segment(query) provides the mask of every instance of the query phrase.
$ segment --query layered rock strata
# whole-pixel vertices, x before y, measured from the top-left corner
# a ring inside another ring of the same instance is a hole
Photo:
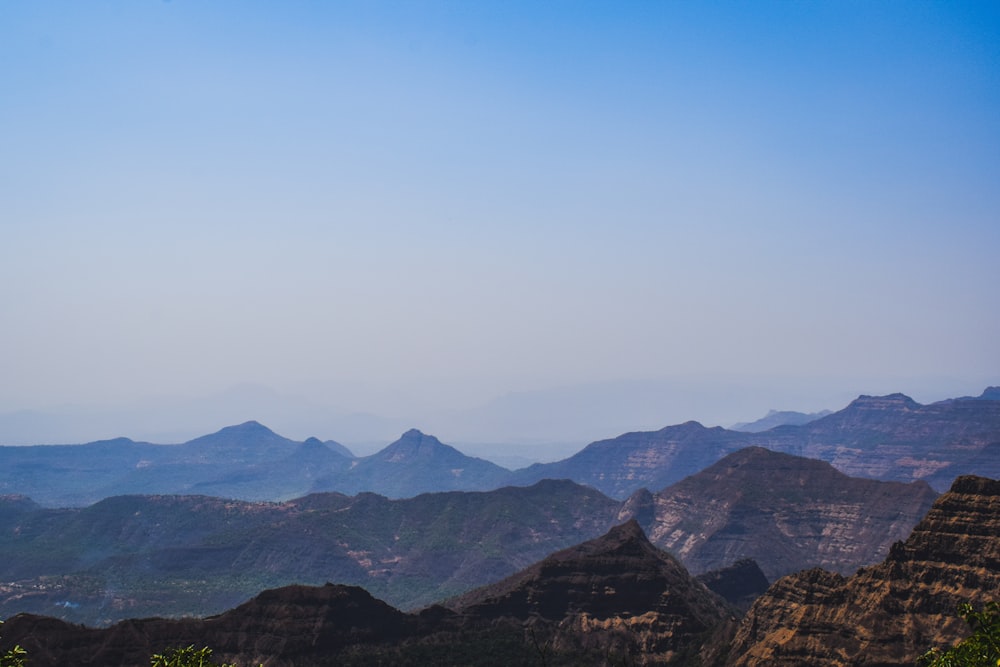
[[[728,665],[743,667],[809,665],[818,666],[866,665],[870,666],[913,665],[918,657],[933,646],[948,646],[967,634],[967,629],[956,613],[959,604],[966,601],[978,607],[1000,596],[1000,481],[967,476],[957,479],[905,541],[894,544],[883,563],[862,569],[848,578],[816,568],[780,579],[754,604],[741,623],[731,649]]]

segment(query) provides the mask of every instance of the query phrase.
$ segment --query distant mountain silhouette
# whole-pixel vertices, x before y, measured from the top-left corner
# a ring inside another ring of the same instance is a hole
[[[861,396],[841,410],[802,425],[783,425],[758,433],[738,432],[689,422],[651,432],[638,432],[592,443],[575,455],[555,463],[539,464],[514,472],[513,481],[523,484],[547,477],[568,478],[592,486],[615,498],[624,499],[640,488],[661,489],[721,459],[725,455],[752,445],[776,451],[829,462],[846,475],[902,482],[925,480],[941,492],[959,475],[973,473],[1000,477],[1000,401],[989,399],[995,393],[988,389],[981,397],[922,405],[899,393],[879,397]]]
[[[749,435],[726,430],[720,427],[708,428],[693,420],[683,424],[666,427],[658,431],[626,433],[616,438],[594,442],[575,455],[558,462],[532,465],[513,474],[514,483],[527,484],[545,478],[567,478],[595,487],[611,497],[624,499],[639,488],[659,489],[698,471],[716,461],[727,453],[744,447],[749,441]]]
[[[252,420],[179,445],[153,445],[123,438],[80,445],[0,447],[0,493],[26,495],[45,506],[83,506],[112,495],[144,493],[212,495],[247,500],[287,500],[313,491],[374,492],[396,498],[449,490],[490,490],[506,485],[529,485],[543,479],[572,479],[622,501],[641,488],[658,491],[742,448],[753,446],[829,462],[846,475],[904,482],[924,480],[942,492],[956,476],[973,473],[1000,477],[1000,402],[996,388],[988,388],[981,396],[921,405],[903,394],[860,397],[842,410],[801,425],[784,424],[756,434],[704,426],[692,421],[649,432],[633,432],[592,443],[564,460],[531,466],[512,472],[482,459],[468,456],[430,436],[413,429],[377,453],[358,459],[336,442],[292,442]]]
[[[793,411],[779,411],[771,410],[765,417],[751,422],[741,422],[730,426],[731,430],[755,433],[765,431],[778,426],[789,425],[802,425],[833,413],[828,410],[812,413],[805,413]]]
[[[442,443],[435,437],[426,435],[412,428],[394,442],[375,454],[358,459],[348,468],[341,469],[317,480],[312,491],[332,490],[350,494],[366,491],[378,493],[395,498],[410,497],[421,493],[458,490],[483,490],[497,488],[509,479],[510,471],[488,461],[464,455],[456,449]]]

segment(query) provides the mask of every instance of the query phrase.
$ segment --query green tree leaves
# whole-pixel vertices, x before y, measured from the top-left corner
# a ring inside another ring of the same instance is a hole
[[[212,650],[207,647],[196,649],[192,645],[184,648],[174,649],[169,649],[162,654],[154,654],[151,658],[151,667],[237,667],[233,664],[218,664],[211,661]]]
[[[1000,603],[994,601],[986,604],[982,611],[975,611],[971,604],[965,603],[959,605],[959,614],[969,625],[973,634],[947,650],[933,649],[922,656],[919,663],[925,667],[1000,667]]]

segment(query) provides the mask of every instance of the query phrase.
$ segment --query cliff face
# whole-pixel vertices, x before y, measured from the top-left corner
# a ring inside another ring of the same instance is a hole
[[[847,578],[816,568],[780,579],[755,603],[742,621],[731,648],[729,664],[743,667],[771,665],[814,665],[818,667],[840,665],[913,665],[917,657],[933,646],[949,645],[968,633],[964,623],[955,615],[958,604],[966,601],[978,606],[996,597],[1000,588],[1000,481],[968,476],[957,479],[949,492],[942,496],[905,542],[895,543],[883,563],[866,568]]]
[[[637,517],[654,544],[675,554],[695,574],[730,566],[735,561],[748,558],[755,560],[769,580],[816,565],[845,574],[881,559],[894,541],[903,540],[930,508],[938,494],[925,483],[883,482],[846,476],[827,463],[751,447],[729,455],[708,468],[653,495],[637,493],[623,507],[622,514]]]

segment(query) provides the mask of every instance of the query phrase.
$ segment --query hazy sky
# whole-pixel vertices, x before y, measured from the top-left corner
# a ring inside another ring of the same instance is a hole
[[[148,396],[202,396],[250,383],[349,409],[391,414],[429,407],[469,407],[506,393],[594,383],[679,378],[765,378],[774,386],[931,387],[936,380],[973,394],[1000,377],[1000,6],[995,2],[562,2],[74,1],[6,0],[0,4],[0,412],[62,404],[113,405]]]

